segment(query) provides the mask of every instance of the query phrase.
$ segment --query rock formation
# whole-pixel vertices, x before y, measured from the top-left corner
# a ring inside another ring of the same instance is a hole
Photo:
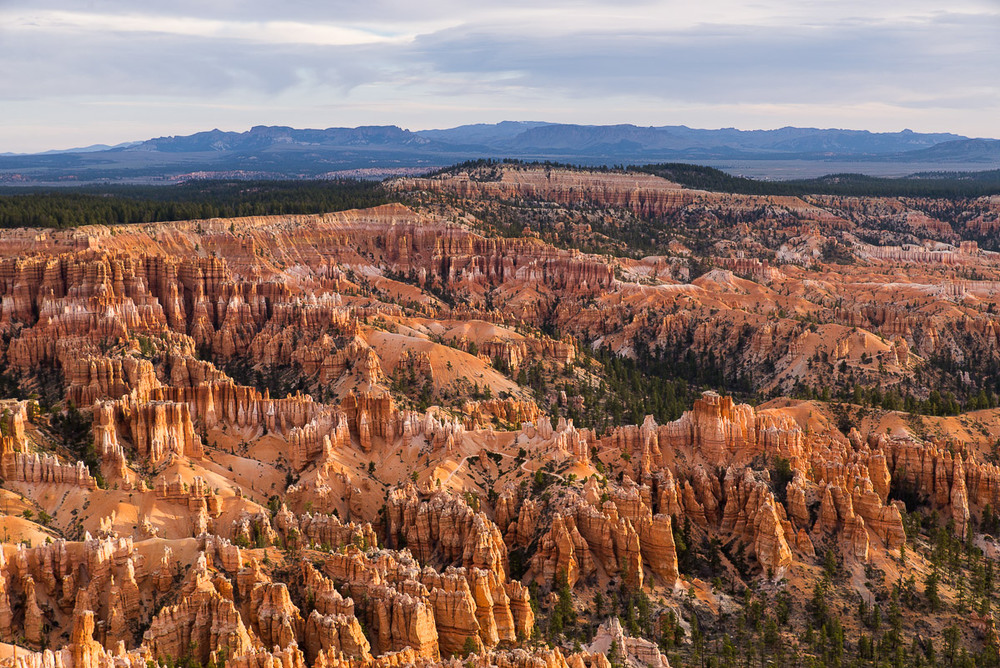
[[[0,230],[0,384],[21,399],[0,398],[0,461],[4,542],[0,551],[0,635],[28,645],[1,663],[12,668],[140,668],[170,659],[241,668],[488,668],[669,668],[664,654],[639,630],[689,659],[694,621],[711,634],[726,629],[738,599],[762,598],[762,629],[781,596],[799,597],[816,584],[831,553],[842,577],[828,594],[841,606],[857,604],[836,588],[848,581],[875,601],[908,573],[927,573],[930,522],[994,555],[983,521],[1000,507],[1000,474],[992,450],[1000,425],[986,372],[1000,355],[1000,267],[989,241],[999,209],[990,197],[945,205],[918,198],[763,197],[694,191],[646,174],[490,165],[391,185],[424,202],[419,211],[396,203],[360,211],[44,231]],[[673,235],[667,252],[641,258],[617,242],[654,221]],[[516,204],[525,231],[514,239],[484,232]],[[692,398],[708,377],[743,395],[776,397],[754,406],[713,390]],[[947,390],[979,409],[953,418]],[[992,624],[985,613],[971,632],[990,642]],[[941,583],[950,607],[961,580],[950,576]],[[933,363],[945,359],[958,371],[946,383]],[[537,633],[553,644],[551,650],[522,648]],[[927,628],[954,624],[949,607]],[[779,634],[800,636],[797,613]],[[606,614],[611,595],[623,623]],[[664,385],[648,369],[675,375]],[[584,650],[583,630],[598,633]],[[908,544],[906,530],[925,532]]]

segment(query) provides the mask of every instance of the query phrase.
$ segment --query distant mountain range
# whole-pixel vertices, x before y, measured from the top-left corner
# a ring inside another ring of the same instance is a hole
[[[85,153],[101,151],[106,151],[112,149],[130,147],[142,142],[125,142],[116,145],[96,144],[83,147],[78,147],[67,149],[63,149],[49,150],[35,154],[8,152],[0,153],[0,157],[20,156],[41,155],[50,155],[70,153]]]
[[[1000,140],[970,138],[948,133],[926,134],[907,130],[893,133],[788,127],[775,130],[695,129],[684,126],[641,127],[632,125],[593,126],[509,121],[503,123],[466,125],[453,128],[412,132],[395,126],[368,126],[353,128],[304,129],[276,126],[257,126],[245,132],[208,131],[186,136],[163,137],[109,147],[101,145],[29,155],[0,154],[0,183],[124,181],[168,182],[190,177],[313,178],[359,169],[394,171],[437,167],[468,159],[503,158],[556,161],[583,164],[639,164],[655,162],[784,161],[879,163],[962,166],[977,170],[1000,166]]]

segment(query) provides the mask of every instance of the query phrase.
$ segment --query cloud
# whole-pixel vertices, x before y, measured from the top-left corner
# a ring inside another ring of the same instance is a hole
[[[73,11],[44,11],[29,14],[0,12],[0,18],[7,27],[7,32],[22,32],[28,34],[47,33],[53,35],[78,34],[123,34],[136,33],[198,38],[209,40],[234,40],[253,43],[274,44],[323,45],[331,46],[403,41],[413,38],[414,34],[380,31],[323,22],[302,22],[282,20],[266,20],[262,21],[206,19],[191,17],[133,14],[98,14]]]
[[[684,30],[645,29],[619,32],[582,31],[565,40],[548,40],[513,32],[491,32],[488,26],[465,26],[418,38],[412,46],[413,57],[428,60],[435,71],[453,74],[508,73],[506,84],[583,96],[626,93],[648,95],[674,101],[727,102],[765,102],[894,101],[944,99],[960,90],[964,99],[973,88],[995,101],[997,88],[982,85],[981,76],[998,62],[994,28],[970,17],[945,16],[911,27],[880,25],[857,27],[774,27],[752,31],[736,25],[713,25]]]
[[[927,0],[766,1],[752,4],[727,0],[709,2],[570,0],[543,3],[515,0],[503,4],[449,0],[419,3],[384,0],[369,2],[180,1],[143,6],[123,0],[0,2],[0,57],[5,64],[0,87],[8,129],[0,129],[0,150],[7,150],[37,118],[60,118],[86,142],[120,139],[82,136],[90,128],[107,128],[92,117],[96,107],[120,120],[121,127],[160,129],[124,139],[181,131],[178,118],[198,129],[270,122],[317,126],[354,122],[392,122],[413,127],[519,118],[567,121],[707,124],[709,118],[740,127],[816,124],[802,119],[841,117],[856,127],[887,130],[889,125],[995,135],[988,113],[1000,114],[1000,88],[992,76],[1000,67],[1000,9],[993,0],[956,0],[947,7]]]

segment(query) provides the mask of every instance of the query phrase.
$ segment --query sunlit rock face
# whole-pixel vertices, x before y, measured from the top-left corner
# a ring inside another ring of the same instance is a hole
[[[783,398],[782,390],[874,381],[919,393],[938,381],[927,359],[946,348],[964,359],[997,351],[993,256],[957,238],[917,247],[854,239],[854,265],[824,262],[819,228],[855,234],[879,214],[928,236],[959,234],[917,202],[853,202],[843,198],[751,198],[690,191],[647,175],[513,170],[490,182],[460,176],[401,182],[395,187],[473,199],[518,199],[651,218],[702,209],[706,226],[719,228],[727,210],[753,245],[769,225],[780,242],[768,252],[716,243],[714,268],[685,281],[686,255],[628,259],[561,248],[529,235],[508,239],[477,230],[479,220],[394,206],[314,216],[283,216],[0,234],[0,354],[17,396],[0,402],[0,467],[3,479],[3,548],[0,552],[0,635],[20,648],[2,663],[20,668],[135,667],[186,659],[238,668],[449,666],[548,668],[668,667],[667,656],[617,601],[629,600],[656,629],[733,618],[745,592],[787,593],[800,608],[828,567],[874,590],[931,568],[906,511],[932,512],[945,531],[991,549],[981,530],[986,507],[1000,508],[1000,475],[991,450],[1000,432],[996,408],[952,417],[919,416],[843,402]],[[774,394],[764,403],[709,389],[669,416],[621,410],[629,418],[607,420],[614,403],[586,403],[602,391],[629,405],[649,388],[615,385],[593,351],[605,347],[608,354],[686,354],[747,374],[746,388]],[[954,267],[976,267],[979,278],[960,278]],[[970,227],[992,230],[986,211]],[[555,620],[581,637],[553,630]],[[543,633],[552,647],[531,643]]]

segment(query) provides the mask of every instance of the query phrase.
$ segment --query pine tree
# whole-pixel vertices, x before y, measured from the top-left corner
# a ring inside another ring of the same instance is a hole
[[[935,567],[925,580],[925,595],[932,611],[937,612],[941,606],[941,601],[938,589],[939,576]]]

